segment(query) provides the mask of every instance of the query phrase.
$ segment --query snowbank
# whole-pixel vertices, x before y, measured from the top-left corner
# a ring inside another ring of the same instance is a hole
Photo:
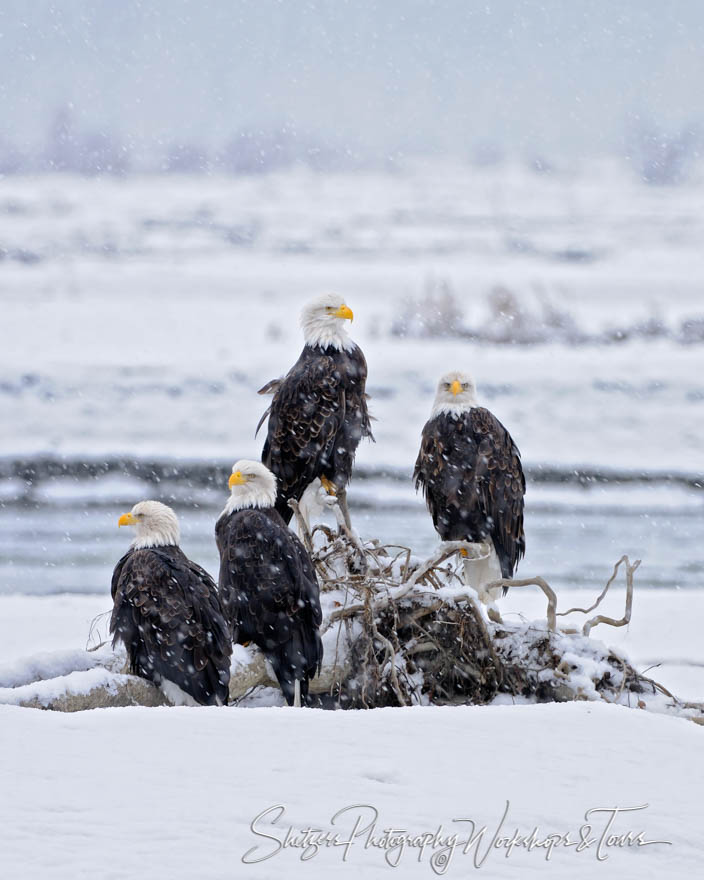
[[[491,849],[479,876],[504,877],[520,867],[523,877],[629,878],[692,876],[700,862],[700,803],[704,772],[701,729],[688,722],[607,705],[578,703],[565,705],[394,709],[347,713],[284,709],[108,709],[69,716],[0,706],[0,821],[5,841],[0,851],[0,871],[5,877],[48,878],[139,877],[147,870],[153,878],[328,878],[335,875],[375,878],[394,876],[384,860],[400,853],[367,844],[368,836],[357,837],[346,852],[341,846],[324,848],[303,862],[301,848],[287,848],[258,863],[242,865],[246,852],[251,860],[275,852],[289,824],[299,833],[308,827],[340,832],[342,840],[349,838],[359,813],[365,826],[377,810],[376,840],[387,827],[415,833],[467,834],[468,826],[453,819],[472,819],[487,830],[480,844],[466,856],[458,848],[446,867],[446,877],[465,877],[474,870],[473,856],[483,857],[509,803],[500,835],[560,834],[578,842],[588,809],[648,807],[616,816],[610,833],[643,832],[643,839],[671,844],[597,847],[608,818],[602,813],[591,816],[593,843],[579,853],[576,847],[556,846],[547,862],[545,849]],[[428,845],[419,860],[418,848],[401,854],[401,877],[433,877],[443,864],[439,849]],[[279,804],[286,810],[275,828],[260,819],[255,836],[249,825],[261,813]],[[351,805],[365,805],[340,816],[333,826],[333,814]]]

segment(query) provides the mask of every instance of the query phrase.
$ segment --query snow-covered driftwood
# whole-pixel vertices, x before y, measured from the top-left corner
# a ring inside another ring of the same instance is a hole
[[[11,704],[24,707],[69,712],[81,711],[87,709],[112,707],[169,705],[168,701],[161,691],[149,682],[135,676],[116,673],[106,668],[97,667],[89,670],[78,670],[59,677],[42,680],[10,688],[0,688],[0,703]]]
[[[590,636],[596,625],[624,626],[630,621],[637,564],[622,556],[594,604],[558,612],[558,597],[543,577],[499,582],[489,586],[538,586],[546,595],[546,614],[543,620],[515,623],[502,621],[499,604],[485,607],[464,580],[464,559],[481,557],[481,545],[449,541],[423,562],[413,557],[409,548],[362,541],[340,522],[338,532],[321,525],[306,535],[320,580],[325,657],[321,674],[310,683],[312,704],[339,708],[518,701],[602,700],[704,719],[702,706],[680,702],[662,686],[638,673],[623,655]],[[124,674],[124,655],[114,652],[94,633],[99,649],[40,656],[0,673],[0,701],[30,707],[70,711],[107,706],[168,705],[171,701],[149,682]],[[235,647],[231,666],[230,703],[236,706],[281,701],[273,674],[261,653],[252,645]],[[625,610],[620,620],[593,613],[599,607],[622,570],[626,576]],[[588,616],[582,624],[572,623],[576,615]],[[108,625],[105,617],[98,628]]]

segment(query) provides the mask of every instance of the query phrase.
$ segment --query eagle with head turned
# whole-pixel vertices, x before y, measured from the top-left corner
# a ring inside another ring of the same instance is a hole
[[[119,518],[118,526],[135,526],[136,536],[128,552],[118,562],[113,573],[111,591],[114,604],[110,625],[114,646],[121,641],[127,650],[129,672],[152,681],[171,701],[180,704],[223,705],[227,703],[232,645],[215,583],[205,570],[190,560],[179,547],[179,523],[173,509],[157,501],[147,500],[135,504],[132,510]]]
[[[465,373],[451,372],[440,379],[430,419],[423,428],[421,445],[414,471],[415,489],[422,488],[437,532],[443,541],[464,541],[488,544],[488,559],[464,561],[468,582],[486,599],[484,587],[492,581],[512,577],[518,562],[525,552],[525,539],[523,526],[525,483],[519,451],[507,430],[489,410],[478,405],[474,380]]]
[[[367,376],[366,360],[361,350],[344,329],[344,322],[353,320],[353,313],[340,296],[326,293],[304,307],[300,318],[306,344],[298,360],[284,378],[268,383],[259,393],[273,393],[273,400],[259,424],[269,417],[267,435],[262,454],[262,461],[276,476],[278,487],[276,509],[287,524],[292,514],[288,501],[292,499],[299,501],[308,487],[318,478],[329,494],[335,494],[349,526],[349,517],[346,502],[346,487],[350,479],[356,451],[362,437],[373,439],[365,389]]]
[[[229,481],[231,495],[215,527],[216,540],[220,556],[219,590],[233,639],[238,644],[254,642],[268,659],[289,705],[300,705],[306,700],[310,680],[320,669],[323,653],[319,629],[322,619],[317,578],[311,559],[297,536],[288,528],[275,507],[277,497],[276,478],[261,462],[242,460],[234,464]]]

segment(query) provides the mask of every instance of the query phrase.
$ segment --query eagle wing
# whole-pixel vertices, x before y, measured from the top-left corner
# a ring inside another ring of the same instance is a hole
[[[518,449],[506,428],[489,410],[478,406],[471,411],[471,423],[477,448],[476,479],[482,509],[491,525],[491,534],[501,565],[504,577],[511,577],[518,562],[525,554],[524,513],[525,478]]]
[[[311,625],[318,627],[322,624],[322,613],[319,594],[319,586],[313,563],[306,549],[296,534],[288,529],[288,537],[291,544],[292,552],[285,555],[289,563],[289,570],[291,575],[300,586],[300,599],[299,606]],[[320,658],[322,661],[322,648]]]
[[[350,478],[357,448],[362,438],[374,441],[371,425],[372,418],[369,412],[368,405],[369,396],[366,392],[367,364],[363,353],[358,346],[345,353],[343,359],[346,384],[343,419],[341,429],[336,438],[334,453],[334,470],[342,489]]]
[[[267,513],[257,510],[245,510],[220,518],[216,526],[216,536],[221,559],[219,587],[226,615],[230,623],[234,642],[254,641],[270,659],[287,698],[294,679],[301,679],[303,696],[307,690],[307,680],[318,671],[322,658],[322,645],[318,631],[322,618],[319,597],[319,589],[312,563],[302,544],[275,512]]]
[[[334,359],[322,353],[308,354],[305,350],[298,361],[276,389],[269,411],[268,431],[262,454],[262,462],[276,474],[280,498],[300,498],[305,489],[320,473],[333,464],[336,437],[345,419],[345,395]],[[280,513],[286,518],[291,512],[281,508]]]
[[[257,510],[245,510],[229,517],[221,517],[216,526],[216,532],[221,561],[219,589],[235,641],[261,640],[276,645],[284,643],[290,636],[290,621],[301,617],[318,627],[322,619],[319,598],[319,590],[312,563],[302,544],[283,522],[279,524],[266,514]]]
[[[230,636],[221,608],[216,586],[208,574],[175,548],[153,548],[131,551],[121,559],[114,570],[111,587],[114,604],[110,627],[114,644],[121,640],[126,646],[132,672],[158,682],[163,678],[172,681],[201,703],[227,702],[231,647]]]

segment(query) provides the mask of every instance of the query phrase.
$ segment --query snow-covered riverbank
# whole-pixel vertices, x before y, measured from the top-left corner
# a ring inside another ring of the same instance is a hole
[[[704,775],[700,728],[690,721],[600,702],[511,706],[505,704],[486,707],[439,707],[342,712],[281,708],[147,708],[101,709],[70,714],[0,705],[0,819],[6,840],[0,852],[1,876],[77,880],[97,876],[122,880],[141,874],[146,858],[154,880],[188,878],[326,878],[350,873],[366,878],[389,877],[395,863],[404,877],[464,877],[479,868],[486,877],[502,878],[519,868],[525,877],[562,877],[640,880],[644,876],[691,877],[700,861],[699,806]],[[649,673],[681,696],[701,700],[704,690],[704,653],[698,631],[704,603],[701,591],[651,591],[636,593],[632,623],[626,630],[597,626],[592,635],[622,648],[638,666],[663,664]],[[48,674],[84,647],[92,618],[110,607],[108,595],[0,598],[0,687]],[[545,609],[542,595],[518,589],[500,603],[506,621],[541,616]],[[302,850],[314,828],[340,844]],[[559,607],[585,604],[585,591],[563,591]],[[601,608],[619,617],[622,598],[616,589]],[[397,830],[393,843],[384,837],[387,828]]]
[[[184,878],[326,878],[340,875],[379,879],[393,873],[385,859],[398,860],[403,877],[465,877],[481,864],[481,876],[500,878],[519,868],[526,877],[612,878],[638,880],[645,876],[689,878],[701,859],[700,799],[704,773],[700,729],[690,722],[602,704],[575,703],[563,705],[394,709],[352,712],[282,709],[108,709],[69,715],[0,706],[1,818],[5,841],[0,851],[0,869],[6,878],[129,878],[147,873],[156,880]],[[282,845],[288,826],[300,844],[306,828],[340,834],[339,845],[307,850]],[[388,828],[429,839],[421,856],[418,843],[384,847],[383,834]],[[452,848],[448,834],[465,841],[472,830],[487,828],[465,855],[461,842]],[[542,846],[531,849],[508,843],[516,834],[528,838],[534,829]],[[441,825],[445,844],[430,843]],[[609,818],[612,809],[633,810]],[[490,845],[496,834],[504,845]],[[622,838],[631,831],[631,846]]]

